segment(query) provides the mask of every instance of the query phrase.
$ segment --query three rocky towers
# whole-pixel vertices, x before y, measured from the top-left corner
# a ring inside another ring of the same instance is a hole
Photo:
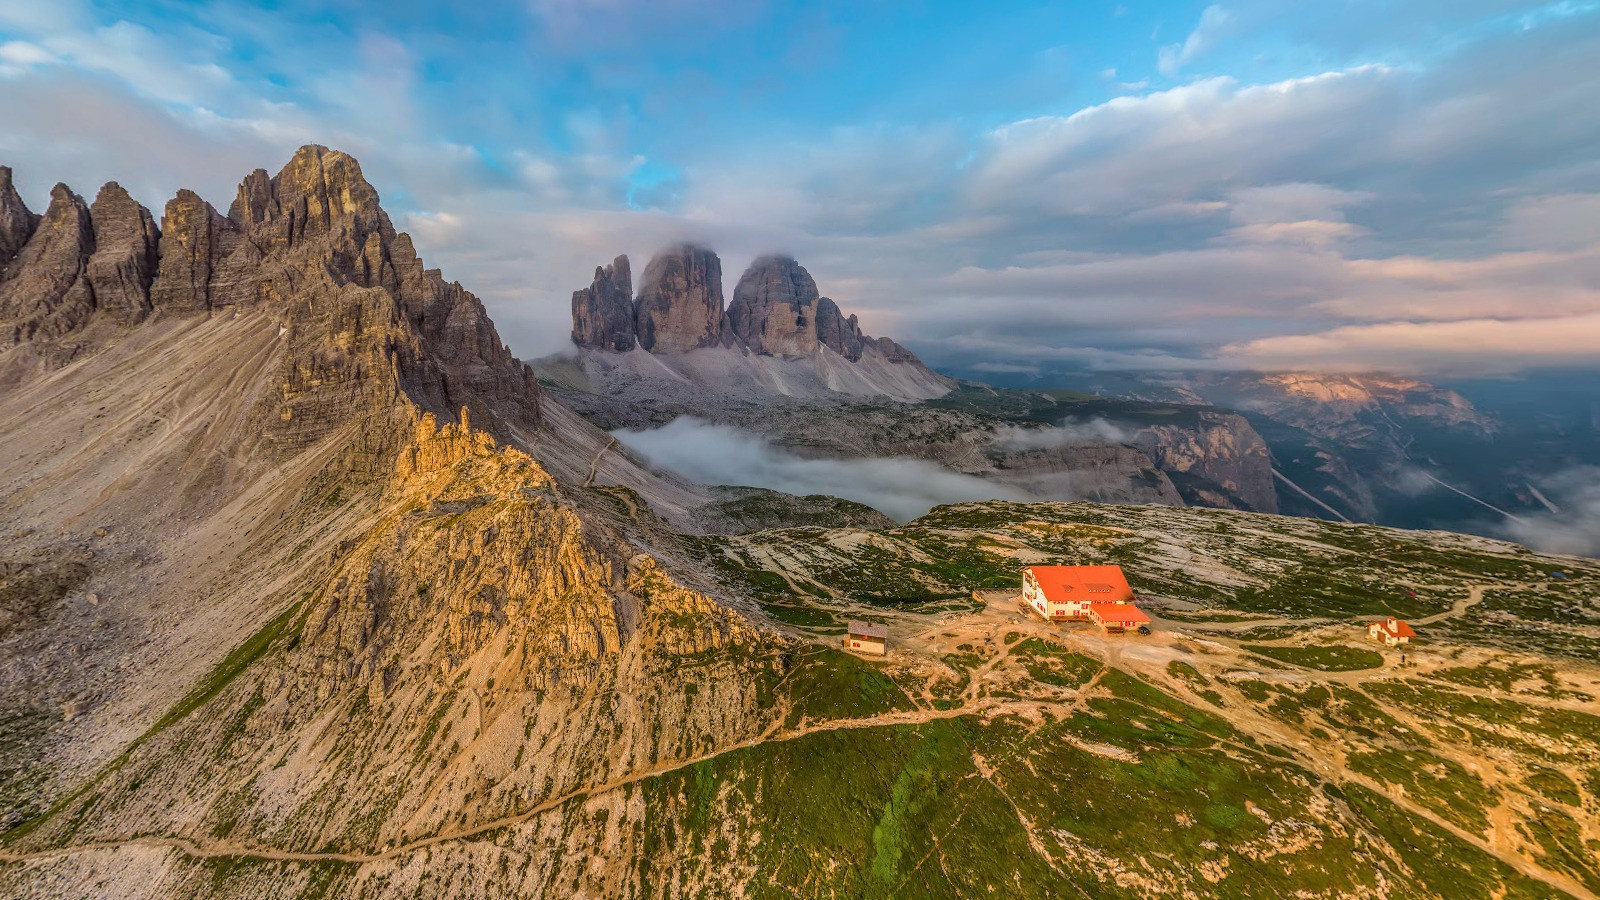
[[[636,297],[633,292],[630,259],[620,255],[609,266],[597,267],[591,287],[574,292],[572,299],[573,341],[578,347],[625,353],[638,347],[652,353],[683,352],[712,347],[737,348],[749,352],[785,358],[810,357],[824,347],[853,362],[860,360],[865,349],[873,346],[892,362],[913,361],[913,355],[890,339],[864,336],[854,315],[845,318],[835,301],[820,295],[813,277],[791,257],[773,255],[757,258],[738,280],[731,303],[724,305],[721,262],[713,251],[686,243],[657,254],[645,268]]]

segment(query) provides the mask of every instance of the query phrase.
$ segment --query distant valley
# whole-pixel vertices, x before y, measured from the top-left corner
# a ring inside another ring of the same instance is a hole
[[[594,284],[573,294],[573,350],[532,363],[550,391],[609,431],[624,428],[642,451],[661,440],[647,433],[681,417],[754,434],[800,459],[911,459],[935,463],[976,482],[947,496],[956,501],[987,484],[995,498],[1198,505],[1416,528],[1452,529],[1507,536],[1579,553],[1600,548],[1600,522],[1589,496],[1600,492],[1600,432],[1592,415],[1570,402],[1541,414],[1542,389],[1488,391],[1482,408],[1457,391],[1410,377],[1304,373],[1065,373],[1038,386],[1001,387],[938,375],[892,340],[865,338],[797,261],[786,257],[759,258],[738,280],[732,302],[724,305],[719,257],[706,248],[684,246],[652,258],[636,297],[626,256],[596,271]],[[697,478],[750,479],[736,465],[717,472],[698,466]],[[783,487],[774,475],[762,487]]]

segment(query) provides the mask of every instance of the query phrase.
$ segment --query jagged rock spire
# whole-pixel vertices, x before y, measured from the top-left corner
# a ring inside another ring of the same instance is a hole
[[[620,352],[631,351],[636,345],[630,262],[626,255],[619,255],[610,266],[596,268],[591,287],[574,292],[572,296],[573,340],[578,346],[599,348]]]
[[[152,308],[177,313],[210,308],[210,285],[213,263],[229,256],[239,239],[238,225],[217,213],[212,206],[193,191],[182,189],[167,204],[162,220],[158,272],[151,291]]]
[[[57,186],[47,215],[33,218],[11,186],[10,169],[0,169],[0,254],[24,239],[9,265],[0,263],[0,344],[74,337],[41,350],[38,359],[62,361],[117,339],[118,329],[89,329],[90,321],[127,326],[146,318],[262,308],[295,327],[280,332],[303,344],[282,385],[283,421],[295,423],[296,439],[316,439],[320,428],[341,428],[353,398],[364,396],[379,406],[403,396],[424,409],[447,415],[466,406],[486,429],[535,427],[540,419],[535,376],[503,345],[479,298],[422,264],[409,237],[395,231],[355,158],[312,144],[301,148],[274,177],[259,169],[244,178],[226,217],[192,191],[182,189],[166,206],[161,226],[115,182],[102,188],[92,209],[64,185]],[[625,315],[631,329],[632,306],[623,287]],[[326,402],[344,413],[317,407]]]
[[[101,188],[89,211],[94,237],[95,251],[88,261],[86,271],[97,308],[105,310],[125,324],[140,321],[151,309],[150,288],[158,270],[159,233],[149,210],[139,204],[116,182],[109,182]]]
[[[64,184],[55,185],[50,206],[26,242],[7,268],[5,281],[0,284],[0,321],[11,322],[10,341],[58,337],[84,325],[94,310],[94,295],[83,270],[95,247],[88,205]]]
[[[0,277],[2,277],[6,266],[23,248],[39,222],[40,217],[29,210],[16,190],[12,178],[12,169],[0,165]]]

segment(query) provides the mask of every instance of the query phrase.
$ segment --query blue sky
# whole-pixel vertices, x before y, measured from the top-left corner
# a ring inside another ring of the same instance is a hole
[[[516,353],[533,357],[564,346],[570,292],[619,251],[642,261],[659,246],[688,237],[714,246],[730,279],[758,252],[792,252],[869,331],[901,338],[934,364],[1002,375],[1076,367],[1299,367],[1478,372],[1600,359],[1600,24],[1600,2],[1561,2],[1093,3],[794,3],[709,0],[527,0],[521,3],[43,3],[0,1],[0,157],[36,209],[58,179],[86,194],[116,178],[157,213],[178,187],[192,187],[224,209],[242,175],[257,166],[275,170],[300,143],[317,142],[352,152],[427,260],[483,296]]]

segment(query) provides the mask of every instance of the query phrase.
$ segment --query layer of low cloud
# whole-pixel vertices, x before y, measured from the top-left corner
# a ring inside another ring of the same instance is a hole
[[[1524,516],[1504,522],[1500,530],[1508,537],[1533,549],[1544,552],[1593,557],[1600,557],[1600,467],[1582,466],[1567,470],[1541,480],[1538,486],[1541,491],[1556,508],[1550,512]]]
[[[1003,426],[995,431],[995,443],[1002,448],[1013,450],[1050,450],[1055,448],[1126,443],[1132,439],[1132,435],[1124,428],[1103,418],[1097,417],[1086,420],[1069,418],[1051,427],[1035,427]]]
[[[936,505],[987,500],[1028,500],[1020,491],[976,477],[956,473],[931,462],[901,458],[806,459],[776,446],[757,434],[689,417],[680,417],[662,427],[648,430],[621,429],[613,433],[619,441],[654,464],[704,484],[737,485],[764,488],[800,495],[823,494],[862,502],[902,522],[918,517]]]

